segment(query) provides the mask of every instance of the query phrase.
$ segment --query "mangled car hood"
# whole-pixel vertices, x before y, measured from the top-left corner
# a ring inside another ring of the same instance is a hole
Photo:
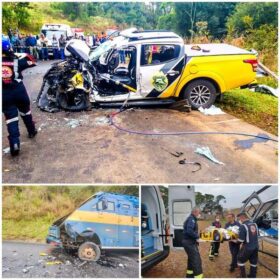
[[[73,39],[69,41],[66,46],[66,50],[74,57],[78,58],[80,60],[85,62],[89,60],[90,47],[89,49],[89,47],[84,41],[76,39]]]

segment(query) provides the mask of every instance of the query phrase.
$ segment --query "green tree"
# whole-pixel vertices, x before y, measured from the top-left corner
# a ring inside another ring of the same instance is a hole
[[[29,2],[5,2],[7,3],[2,3],[2,27],[5,32],[7,32],[10,28],[14,29],[22,27],[26,27],[29,23],[30,17],[29,9],[31,9],[30,4]]]
[[[256,29],[260,28],[263,24],[268,24],[277,29],[278,23],[278,3],[274,2],[269,2],[255,3],[249,2],[247,3],[238,3],[235,8],[234,13],[228,18],[227,25],[228,30],[230,36],[239,36],[243,35],[247,33],[248,29]]]

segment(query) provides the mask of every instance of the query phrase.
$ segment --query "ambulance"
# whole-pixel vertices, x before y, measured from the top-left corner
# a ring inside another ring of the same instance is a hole
[[[168,193],[168,199],[166,198],[166,203],[168,200],[168,207],[165,206],[161,188],[164,187],[154,186],[142,186],[141,191],[141,267],[143,273],[158,263],[164,260],[169,255],[170,247],[177,248],[182,248],[183,230],[183,224],[187,216],[191,215],[191,211],[195,204],[195,190],[194,186],[179,185],[181,186],[169,186],[167,190],[163,193]]]

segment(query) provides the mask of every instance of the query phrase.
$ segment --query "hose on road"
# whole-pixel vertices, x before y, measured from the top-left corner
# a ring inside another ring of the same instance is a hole
[[[114,112],[110,115],[110,124],[120,131],[132,134],[150,136],[173,136],[188,135],[192,136],[193,135],[228,135],[228,136],[232,135],[248,137],[256,138],[268,141],[277,142],[278,142],[278,139],[274,139],[269,137],[242,132],[229,132],[209,131],[205,132],[201,131],[190,131],[168,132],[162,132],[144,131],[130,130],[132,129],[125,128],[117,124],[115,121],[116,116],[126,111],[126,110],[122,108],[118,111]]]

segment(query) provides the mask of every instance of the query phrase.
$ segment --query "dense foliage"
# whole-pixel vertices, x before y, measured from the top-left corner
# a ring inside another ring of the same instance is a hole
[[[73,27],[82,27],[88,32],[100,32],[110,28],[124,28],[134,26],[145,29],[159,29],[172,30],[185,37],[187,41],[198,42],[226,41],[241,47],[253,48],[262,53],[260,58],[274,69],[277,69],[277,52],[278,3],[274,2],[241,3],[225,2],[179,2],[175,3],[161,2],[68,2],[37,3],[35,2],[7,2],[3,4],[3,14],[2,25],[5,33],[11,28],[18,28],[26,32],[30,32],[39,33],[41,25],[47,22],[59,22],[66,23]]]

